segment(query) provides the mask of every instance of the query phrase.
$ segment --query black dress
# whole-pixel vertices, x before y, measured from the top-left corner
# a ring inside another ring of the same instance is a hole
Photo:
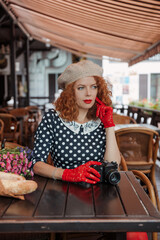
[[[73,121],[71,122],[66,121],[59,117],[59,114],[53,109],[52,109],[45,113],[41,122],[38,127],[35,138],[35,144],[33,152],[33,156],[32,160],[34,164],[39,161],[46,162],[50,152],[52,158],[54,162],[54,167],[59,167],[64,169],[68,168],[71,169],[92,160],[102,162],[104,157],[106,141],[106,136],[104,127],[99,118],[95,121],[92,120],[86,123],[82,124]]]

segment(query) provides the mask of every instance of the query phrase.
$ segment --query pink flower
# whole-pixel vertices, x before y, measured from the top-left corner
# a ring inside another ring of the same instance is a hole
[[[32,164],[31,160],[28,164],[28,168],[31,168]]]
[[[7,159],[7,155],[5,154],[3,154],[3,159]]]
[[[24,155],[23,157],[23,152],[20,153],[20,158],[23,159]]]
[[[22,165],[20,164],[18,164],[17,167],[21,170],[22,169]]]
[[[14,154],[10,154],[9,156],[11,161],[12,160],[14,159]]]
[[[14,174],[18,174],[18,170],[16,169],[14,169]]]
[[[11,161],[11,160],[7,158],[6,163],[9,163],[10,165]]]
[[[33,178],[34,174],[34,173],[31,169],[30,173]]]
[[[5,167],[5,163],[4,162],[0,162],[1,167]]]
[[[11,165],[12,164],[8,163],[6,165],[6,170],[9,171],[11,170]]]
[[[28,169],[25,167],[24,167],[22,168],[22,172],[24,172]]]
[[[16,165],[17,165],[17,160],[14,160],[12,164],[13,166]]]
[[[28,160],[29,159],[25,158],[25,163],[28,164]]]
[[[14,164],[13,169],[17,169],[17,165],[15,165]]]

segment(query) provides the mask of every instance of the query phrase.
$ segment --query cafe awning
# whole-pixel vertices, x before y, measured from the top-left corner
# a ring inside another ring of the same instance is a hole
[[[16,20],[21,27],[28,33],[29,37],[52,45],[59,48],[67,50],[80,56],[99,58],[105,56],[127,62],[131,65],[146,59],[160,52],[160,1],[154,0],[115,0],[33,0],[0,0],[1,3],[6,7],[8,11]]]

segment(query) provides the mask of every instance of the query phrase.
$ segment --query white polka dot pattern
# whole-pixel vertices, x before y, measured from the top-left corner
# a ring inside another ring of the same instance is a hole
[[[79,133],[75,133],[70,129],[65,126],[61,121],[57,113],[53,110],[49,110],[48,112],[44,114],[43,118],[37,130],[35,138],[36,139],[34,148],[33,153],[33,165],[38,161],[42,161],[46,162],[50,151],[53,161],[54,159],[54,166],[64,168],[74,168],[80,165],[92,160],[97,161],[103,161],[105,150],[106,139],[105,130],[102,124],[101,124],[93,131],[84,135],[83,125],[81,125]]]

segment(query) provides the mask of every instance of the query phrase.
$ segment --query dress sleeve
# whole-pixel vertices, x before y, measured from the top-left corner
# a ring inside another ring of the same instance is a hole
[[[54,124],[54,111],[52,110],[50,110],[46,113],[45,113],[40,124],[39,125],[35,135],[35,139],[33,153],[32,158],[33,166],[37,161],[47,162],[47,159],[50,152],[54,144],[54,130],[53,132]]]

